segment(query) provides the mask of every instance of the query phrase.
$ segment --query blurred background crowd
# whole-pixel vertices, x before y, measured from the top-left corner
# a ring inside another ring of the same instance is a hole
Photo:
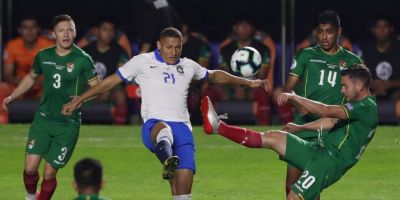
[[[184,38],[182,57],[188,57],[206,68],[229,70],[230,57],[237,48],[245,46],[254,46],[261,54],[263,59],[261,69],[256,78],[267,79],[271,82],[270,94],[261,89],[251,90],[241,87],[223,87],[202,82],[193,82],[188,97],[188,106],[193,124],[201,124],[199,106],[202,95],[209,95],[220,112],[229,112],[233,123],[266,125],[286,123],[292,120],[292,109],[281,111],[274,103],[272,90],[284,84],[293,56],[304,48],[316,45],[315,32],[315,22],[317,14],[324,10],[334,10],[340,15],[343,31],[338,43],[343,47],[362,57],[376,79],[374,87],[375,94],[384,102],[379,106],[388,114],[380,117],[380,123],[397,124],[399,115],[398,91],[400,87],[400,48],[398,27],[400,23],[400,17],[396,0],[377,1],[373,0],[362,1],[348,0],[262,0],[242,1],[222,0],[218,1],[204,0],[181,1],[177,0],[121,0],[117,1],[97,0],[78,1],[30,0],[0,0],[1,21],[0,28],[1,39],[0,46],[2,58],[1,65],[0,100],[8,96],[22,78],[31,70],[34,56],[41,49],[53,45],[50,20],[57,14],[70,14],[75,20],[78,35],[76,44],[83,49],[93,58],[98,75],[103,78],[111,74],[134,55],[154,50],[158,34],[164,27],[173,26],[182,30]],[[134,85],[122,85],[83,107],[83,119],[85,123],[134,124],[140,123],[140,87]],[[21,122],[30,122],[39,100],[42,86],[36,85],[33,89],[10,107],[10,113],[0,111],[0,123]]]

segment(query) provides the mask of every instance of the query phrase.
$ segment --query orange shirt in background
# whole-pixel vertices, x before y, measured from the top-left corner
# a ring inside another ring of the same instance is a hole
[[[9,41],[6,46],[4,53],[4,63],[10,64],[14,64],[16,76],[21,79],[31,71],[34,62],[34,58],[40,50],[54,45],[54,42],[50,40],[45,37],[40,36],[38,39],[37,44],[35,48],[30,50],[25,48],[23,42],[23,38],[19,37]]]

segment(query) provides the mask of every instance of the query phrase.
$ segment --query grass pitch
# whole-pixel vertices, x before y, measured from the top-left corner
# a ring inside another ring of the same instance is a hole
[[[72,158],[67,166],[58,173],[58,187],[52,199],[59,200],[73,199],[76,195],[71,185],[73,179],[72,170],[74,163],[81,158],[89,156],[100,159],[104,166],[106,186],[100,194],[114,200],[139,200],[171,199],[168,182],[162,180],[161,175],[162,166],[153,154],[148,151],[142,144],[140,126],[94,126],[82,125],[80,133],[80,138]],[[206,135],[202,133],[201,127],[194,127],[194,134],[196,146],[197,172],[194,179],[192,194],[193,200],[206,200],[210,199],[223,200],[235,200],[284,199],[284,183],[286,168],[286,163],[280,161],[274,152],[262,149],[248,149],[227,140],[217,135]],[[379,127],[375,136],[358,163],[338,182],[324,191],[320,198],[324,200],[358,200],[365,199],[382,200],[399,198],[400,178],[400,128],[394,127]],[[24,162],[24,151],[29,125],[8,125],[0,127],[0,199],[24,199],[25,191],[22,180],[22,174]],[[281,127],[250,127],[259,130],[265,130]],[[40,175],[44,167],[40,167]]]

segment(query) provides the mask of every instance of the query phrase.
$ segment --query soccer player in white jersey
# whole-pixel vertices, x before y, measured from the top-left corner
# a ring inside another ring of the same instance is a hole
[[[163,178],[169,180],[173,197],[174,200],[186,200],[191,199],[191,190],[193,178],[196,169],[195,162],[195,149],[193,140],[192,129],[189,118],[186,101],[190,82],[193,80],[199,80],[204,79],[216,83],[222,83],[239,84],[255,88],[264,85],[265,80],[250,80],[234,76],[220,70],[207,70],[192,60],[185,58],[180,58],[182,50],[182,35],[180,31],[174,28],[170,27],[163,30],[160,34],[157,44],[157,49],[153,52],[142,54],[134,57],[118,69],[116,73],[103,80],[99,85],[92,88],[68,104],[64,105],[62,112],[67,115],[72,112],[85,100],[105,92],[124,81],[128,83],[133,80],[140,85],[142,96],[142,103],[141,112],[144,122],[142,129],[142,136],[144,145],[155,154],[163,165]]]

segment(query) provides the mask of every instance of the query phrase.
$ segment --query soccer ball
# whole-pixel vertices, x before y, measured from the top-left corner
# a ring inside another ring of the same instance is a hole
[[[231,58],[230,66],[233,73],[236,75],[248,78],[254,76],[259,70],[261,66],[262,59],[260,54],[255,48],[246,46],[247,47],[240,48],[236,50],[233,54]]]

